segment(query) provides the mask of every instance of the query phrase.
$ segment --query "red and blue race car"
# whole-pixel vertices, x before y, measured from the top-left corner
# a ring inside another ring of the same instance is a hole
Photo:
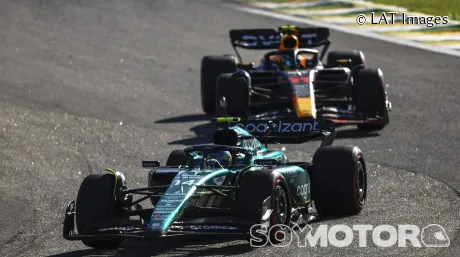
[[[302,28],[294,26],[283,26],[278,29],[251,29],[231,30],[229,35],[237,56],[205,56],[201,63],[201,99],[203,110],[208,114],[219,116],[227,115],[248,118],[306,118],[331,119],[338,125],[356,124],[360,129],[382,130],[389,122],[389,113],[392,104],[388,101],[381,69],[370,69],[366,67],[364,54],[360,51],[332,51],[328,53],[326,63],[322,61],[330,45],[329,32],[328,28]],[[244,63],[236,47],[247,49],[261,49],[272,50],[264,54],[258,66],[254,62]],[[314,47],[323,47],[321,52]]]

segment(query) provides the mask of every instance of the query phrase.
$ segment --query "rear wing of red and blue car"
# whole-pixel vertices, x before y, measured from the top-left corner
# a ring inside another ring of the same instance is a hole
[[[324,46],[321,56],[323,56],[327,50],[331,42],[329,38],[330,33],[328,28],[320,27],[315,27],[303,28],[295,26],[280,26],[278,30],[274,29],[236,29],[228,31],[231,43],[241,61],[241,58],[237,50],[237,46],[244,49],[265,50],[277,49],[279,47],[282,35],[288,33],[295,35],[298,39],[299,43],[299,48],[312,48]]]

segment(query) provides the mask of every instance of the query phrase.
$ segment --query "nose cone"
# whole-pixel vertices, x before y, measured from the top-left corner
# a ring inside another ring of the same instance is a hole
[[[195,184],[202,178],[201,174],[192,172],[180,171],[175,177],[156,205],[152,213],[147,229],[148,234],[155,236],[159,236],[167,232],[167,229],[181,212],[185,206],[186,202],[191,194],[196,190]]]

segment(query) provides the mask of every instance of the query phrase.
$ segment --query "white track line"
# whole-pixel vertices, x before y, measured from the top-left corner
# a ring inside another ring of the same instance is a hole
[[[256,6],[268,9],[283,8],[301,8],[319,6],[324,5],[322,6],[326,6],[329,4],[325,4],[319,1],[318,2],[302,3],[303,2],[293,3],[256,3]],[[330,3],[339,2],[339,3],[343,1],[338,0],[336,1],[330,1]]]
[[[368,8],[364,7],[359,7],[355,8],[340,8],[324,10],[294,10],[284,11],[283,13],[287,14],[304,15],[306,16],[311,15],[323,16],[330,15],[330,16],[337,15],[344,15],[348,14],[352,12],[359,12],[366,13],[368,12]]]
[[[412,40],[421,41],[459,41],[460,39],[460,34],[454,34],[452,35],[401,35],[401,37],[404,37]]]
[[[418,33],[417,30],[425,29],[428,28],[424,25],[398,25],[394,24],[396,25],[372,25],[364,26],[361,28],[375,32],[392,32],[411,33]],[[444,25],[439,25],[437,26],[441,27]],[[356,28],[360,28],[357,25]]]
[[[460,44],[439,44],[439,46],[441,46],[453,49],[460,49]]]
[[[259,15],[271,17],[277,19],[298,23],[301,23],[317,27],[326,27],[330,29],[349,34],[354,35],[361,36],[378,40],[386,42],[393,43],[401,45],[408,46],[433,52],[440,53],[453,56],[460,57],[460,51],[444,48],[437,46],[428,45],[408,40],[408,39],[396,37],[392,37],[375,33],[368,30],[363,30],[354,28],[344,27],[342,26],[324,22],[325,21],[316,21],[308,19],[296,17],[290,15],[273,12],[274,11],[262,10],[260,9],[233,3],[222,3],[223,6],[236,10],[254,14]]]

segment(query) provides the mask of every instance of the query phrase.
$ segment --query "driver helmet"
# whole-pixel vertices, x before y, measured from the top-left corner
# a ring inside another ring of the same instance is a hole
[[[218,161],[220,165],[224,168],[228,167],[232,162],[232,156],[230,152],[228,151],[220,151],[218,152],[212,152],[208,154],[207,160],[213,159]]]
[[[290,70],[294,69],[295,65],[295,62],[292,57],[284,54],[277,56],[277,64],[279,69],[282,70]]]

